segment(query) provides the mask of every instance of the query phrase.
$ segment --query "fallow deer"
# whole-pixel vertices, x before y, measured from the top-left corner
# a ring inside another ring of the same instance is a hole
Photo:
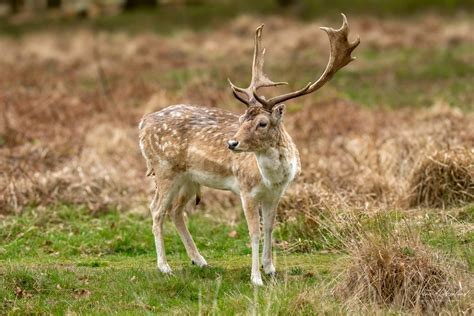
[[[200,199],[200,186],[232,191],[240,196],[250,236],[252,253],[251,282],[255,285],[263,285],[259,265],[260,211],[262,215],[264,236],[262,259],[264,272],[268,274],[276,273],[272,260],[272,234],[277,206],[281,197],[290,183],[300,171],[299,153],[293,141],[282,123],[285,110],[284,101],[314,92],[330,80],[337,71],[356,58],[350,55],[360,42],[358,37],[353,43],[348,41],[349,30],[346,18],[343,13],[343,23],[340,29],[321,27],[328,35],[330,44],[330,56],[326,69],[317,80],[296,91],[267,99],[257,93],[260,88],[282,85],[286,82],[273,82],[263,73],[264,53],[261,43],[263,25],[256,29],[251,82],[247,88],[239,88],[229,81],[234,96],[248,107],[241,117],[223,110],[189,105],[174,105],[157,112],[145,115],[139,125],[140,147],[148,168],[147,174],[154,176],[156,191],[150,206],[153,219],[153,230],[157,255],[157,265],[161,272],[168,273],[172,271],[166,260],[163,236],[163,221],[166,214],[170,214],[192,263],[202,267],[208,264],[198,250],[186,226],[182,211],[192,198]]]

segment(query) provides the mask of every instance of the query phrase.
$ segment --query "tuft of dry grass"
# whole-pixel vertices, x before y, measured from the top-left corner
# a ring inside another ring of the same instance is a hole
[[[78,100],[69,105],[65,97],[59,109],[51,107],[50,103],[34,103],[30,99],[21,102],[12,97],[9,101],[16,105],[5,108],[3,124],[0,124],[0,137],[4,135],[5,143],[0,148],[0,213],[18,213],[28,206],[64,204],[84,205],[93,212],[113,208],[124,209],[136,207],[144,200],[143,194],[146,190],[146,186],[140,189],[141,161],[135,139],[136,135],[135,128],[117,120],[115,114],[96,112],[93,107],[88,109],[84,101]],[[137,168],[130,168],[131,164]]]
[[[409,190],[408,201],[410,207],[422,206],[427,207],[445,208],[451,206],[455,206],[461,203],[470,203],[474,201],[474,151],[467,149],[462,150],[446,151],[440,151],[428,156],[418,164],[414,170],[409,183]]]
[[[464,188],[473,187],[472,170],[472,154],[467,153],[474,138],[468,127],[472,122],[474,117],[469,113],[461,113],[455,109],[439,104],[427,109],[389,111],[364,109],[358,105],[338,100],[324,104],[306,107],[292,115],[287,121],[288,126],[300,150],[302,163],[302,173],[282,198],[278,212],[284,221],[298,214],[303,215],[310,225],[322,210],[358,210],[367,213],[394,207],[404,209],[411,207],[406,203],[411,187],[410,180],[413,173],[426,157],[451,147],[453,152],[466,153],[457,157],[464,160]],[[468,193],[463,196],[452,196],[452,202],[459,205],[468,201]],[[469,168],[471,175],[469,180],[466,172]]]
[[[343,274],[342,280],[334,289],[334,293],[346,303],[348,307],[376,306],[398,310],[403,310],[418,313],[439,313],[443,308],[453,304],[462,304],[463,290],[463,283],[469,280],[462,280],[460,272],[431,250],[423,246],[419,239],[413,236],[392,235],[388,238],[384,238],[379,235],[366,235],[356,241],[352,241],[348,249],[351,256],[348,268]]]
[[[47,205],[60,203],[69,204],[78,204],[87,206],[93,212],[107,209],[125,204],[128,188],[122,185],[123,183],[116,181],[116,177],[111,174],[99,164],[93,165],[86,165],[76,161],[72,161],[56,170],[48,170],[43,173],[37,172],[30,174],[25,174],[21,177],[11,177],[0,199],[0,207],[9,211],[19,212],[26,206],[30,206]]]

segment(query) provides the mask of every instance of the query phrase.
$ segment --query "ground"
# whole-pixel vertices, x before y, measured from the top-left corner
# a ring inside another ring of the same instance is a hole
[[[267,288],[254,289],[249,280],[250,248],[246,247],[247,235],[245,224],[241,222],[234,228],[197,215],[190,220],[191,231],[211,266],[204,269],[192,266],[174,229],[168,224],[166,241],[170,256],[170,263],[176,272],[170,276],[162,275],[157,271],[149,218],[141,215],[125,215],[115,212],[90,217],[84,210],[72,210],[67,207],[60,207],[47,217],[37,211],[28,212],[15,223],[10,219],[2,227],[2,240],[6,241],[1,249],[2,267],[0,271],[2,304],[4,310],[32,313],[63,313],[70,311],[83,313],[120,311],[125,312],[170,312],[175,314],[204,312],[246,313],[253,310],[283,312],[301,308],[293,305],[301,291],[314,289],[316,285],[330,276],[333,262],[343,256],[329,253],[293,254],[277,253],[277,263],[280,271],[276,279],[266,278]],[[327,302],[311,302],[331,308]],[[287,297],[283,303],[280,299],[281,295]]]
[[[246,225],[243,221],[230,225],[220,223],[214,219],[195,214],[189,218],[190,230],[210,266],[203,269],[192,265],[173,226],[168,220],[166,228],[166,245],[174,275],[162,275],[157,270],[149,217],[139,214],[125,214],[115,211],[92,215],[86,209],[59,206],[47,209],[32,209],[17,217],[4,218],[1,225],[0,270],[0,295],[2,299],[2,310],[14,313],[113,313],[118,311],[135,313],[154,312],[178,314],[215,313],[233,314],[238,313],[254,313],[271,314],[341,312],[345,308],[331,293],[350,259],[346,251],[326,241],[334,236],[320,228],[320,237],[312,239],[313,246],[301,247],[301,240],[287,239],[288,232],[297,229],[296,224],[280,223],[275,233],[277,248],[274,254],[278,271],[276,278],[264,277],[265,287],[255,289],[250,283],[250,250]],[[458,260],[471,272],[474,266],[472,248],[474,237],[473,231],[459,231],[454,229],[473,222],[474,206],[456,210],[457,218],[450,217],[451,212],[430,212],[422,215],[423,220],[410,227],[422,232],[424,242]],[[390,227],[407,217],[399,211],[360,220],[366,231],[383,231],[390,235]],[[290,245],[280,245],[285,240],[290,240]]]
[[[143,115],[177,103],[205,105],[242,113],[244,108],[231,95],[226,78],[243,87],[249,81],[253,31],[264,22],[263,44],[267,49],[265,68],[271,80],[291,82],[287,90],[264,90],[268,96],[298,88],[319,75],[327,62],[327,40],[319,25],[340,26],[339,1],[322,13],[319,1],[301,1],[299,5],[282,9],[270,1],[261,1],[256,9],[246,2],[236,11],[228,4],[217,6],[163,7],[154,12],[136,12],[87,20],[47,17],[0,22],[1,113],[0,132],[0,313],[19,314],[109,313],[236,314],[379,314],[428,313],[424,310],[387,301],[376,305],[368,297],[342,297],[337,289],[345,285],[359,255],[358,242],[377,240],[381,242],[373,247],[376,254],[394,239],[399,243],[400,270],[417,260],[463,288],[445,294],[452,299],[435,311],[455,314],[471,312],[474,259],[474,136],[473,61],[473,8],[455,1],[431,1],[427,12],[420,1],[396,1],[379,10],[362,1],[353,9],[344,7],[351,29],[351,37],[361,36],[361,44],[353,54],[358,59],[342,70],[318,93],[288,103],[285,124],[300,150],[303,172],[281,200],[278,211],[274,253],[278,273],[274,279],[265,276],[263,288],[254,288],[250,282],[250,253],[248,234],[239,201],[231,195],[204,189],[200,206],[188,205],[187,220],[196,243],[211,267],[201,269],[192,265],[171,222],[166,221],[166,248],[174,274],[166,277],[157,271],[148,205],[154,188],[138,148],[137,125]]]

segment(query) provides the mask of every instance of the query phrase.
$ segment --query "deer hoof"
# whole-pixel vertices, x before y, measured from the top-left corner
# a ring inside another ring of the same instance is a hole
[[[253,275],[255,276],[251,276],[251,281],[253,285],[258,286],[262,286],[264,285],[262,279],[260,275]]]
[[[171,274],[172,272],[172,270],[168,264],[169,263],[160,263],[162,264],[158,264],[158,268],[162,273],[167,274]]]
[[[262,267],[264,268],[264,270],[265,274],[273,276],[276,274],[276,270],[273,264],[271,264],[267,266]]]
[[[205,259],[201,256],[200,258],[193,259],[191,260],[192,264],[192,265],[196,265],[200,267],[204,267],[208,266],[208,265]]]

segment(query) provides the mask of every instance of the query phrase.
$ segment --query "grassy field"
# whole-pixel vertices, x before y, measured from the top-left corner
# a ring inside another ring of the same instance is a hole
[[[2,89],[0,110],[0,314],[266,314],[472,314],[474,275],[474,115],[473,12],[470,3],[455,1],[390,1],[380,10],[368,0],[349,8],[344,1],[336,1],[322,12],[321,1],[304,1],[283,10],[272,1],[259,1],[257,7],[246,1],[237,10],[227,0],[215,6],[163,7],[154,12],[137,11],[122,15],[80,20],[44,16],[24,21],[0,21],[0,85]],[[233,195],[205,189],[201,205],[187,207],[187,220],[198,247],[210,266],[204,270],[192,265],[170,220],[165,227],[166,249],[174,274],[168,277],[158,274],[148,206],[154,183],[145,177],[145,165],[138,148],[136,127],[142,115],[178,103],[198,104],[243,113],[243,107],[232,97],[226,78],[244,86],[249,81],[254,28],[265,22],[266,71],[274,81],[290,81],[288,90],[300,87],[320,74],[327,61],[327,40],[319,25],[339,26],[341,10],[348,15],[352,36],[360,34],[361,44],[354,53],[358,59],[340,72],[317,94],[288,103],[285,124],[300,150],[303,172],[281,200],[278,211],[274,254],[278,273],[275,278],[265,277],[262,289],[250,286],[250,249],[247,229],[239,202]]]
[[[234,227],[217,223],[211,219],[195,216],[190,219],[190,228],[198,244],[210,263],[210,268],[203,269],[192,266],[186,256],[180,240],[173,227],[169,226],[166,241],[170,255],[170,263],[176,268],[173,276],[162,276],[156,270],[152,237],[148,230],[151,224],[148,216],[112,212],[94,217],[83,210],[65,207],[40,211],[33,210],[14,220],[8,219],[2,225],[2,238],[5,242],[1,249],[2,264],[0,293],[3,298],[3,310],[18,311],[29,313],[64,313],[68,311],[85,313],[98,312],[169,312],[179,314],[187,314],[224,312],[229,314],[250,312],[255,309],[261,312],[283,312],[302,308],[294,305],[300,292],[314,290],[331,276],[333,263],[342,255],[326,253],[291,254],[279,253],[277,258],[281,271],[275,279],[267,279],[268,289],[254,289],[249,282],[250,249],[247,245],[247,234],[245,224],[240,222]],[[312,302],[329,308],[331,304],[320,302]],[[228,236],[231,231],[236,231],[235,237]]]
[[[431,13],[438,15],[451,16],[461,13],[470,12],[474,9],[474,4],[469,1],[457,0],[387,0],[382,7],[377,0],[362,0],[349,2],[342,0],[328,2],[323,0],[313,0],[285,1],[293,5],[279,5],[279,1],[271,0],[252,1],[244,0],[237,3],[231,0],[198,0],[192,5],[183,5],[163,4],[154,9],[140,10],[133,10],[121,15],[112,15],[90,20],[84,19],[76,19],[70,16],[63,16],[56,14],[38,14],[26,19],[0,20],[0,33],[9,36],[21,36],[32,31],[45,30],[67,30],[87,27],[98,30],[131,32],[138,33],[145,31],[151,31],[163,34],[170,34],[188,29],[195,31],[204,31],[219,27],[240,15],[251,14],[251,15],[292,17],[306,21],[310,21],[322,17],[334,20],[333,16],[343,12],[349,15],[363,15],[383,17],[397,17],[401,16],[410,17]]]
[[[178,314],[235,314],[337,313],[345,312],[344,305],[331,294],[341,274],[347,267],[349,258],[347,252],[327,243],[328,239],[340,236],[337,232],[320,231],[319,237],[313,238],[314,246],[301,248],[301,241],[291,235],[297,228],[297,224],[281,223],[275,233],[277,248],[275,255],[278,271],[276,278],[265,278],[265,288],[254,288],[249,281],[250,249],[247,245],[247,229],[243,220],[231,226],[203,216],[194,215],[189,218],[190,229],[199,247],[211,266],[203,269],[191,265],[174,227],[167,225],[166,244],[175,273],[169,277],[159,274],[156,267],[149,216],[112,211],[95,215],[82,208],[59,206],[54,208],[29,210],[20,216],[3,218],[1,226],[0,269],[0,291],[2,311],[10,313],[42,313],[63,314],[68,312],[79,313],[143,313],[154,312]],[[457,217],[451,217],[452,212],[439,211],[420,214],[423,220],[416,224],[410,224],[411,228],[422,232],[423,241],[438,251],[454,258],[470,271],[474,268],[472,244],[474,240],[473,232],[453,228],[473,225],[474,206],[456,210]],[[392,212],[370,217],[359,218],[365,231],[380,231],[387,235],[392,234],[394,225],[410,217],[400,212]],[[290,243],[283,246],[282,241]]]

